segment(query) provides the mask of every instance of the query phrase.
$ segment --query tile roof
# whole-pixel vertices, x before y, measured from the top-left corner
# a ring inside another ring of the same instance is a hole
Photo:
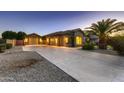
[[[81,31],[83,34],[83,31],[79,28],[75,29],[63,31],[60,31],[48,34],[43,36],[43,37],[48,36],[56,36],[61,35],[70,34],[77,31]]]
[[[35,33],[31,33],[31,34],[26,35],[29,36],[36,36],[41,37],[41,36]]]

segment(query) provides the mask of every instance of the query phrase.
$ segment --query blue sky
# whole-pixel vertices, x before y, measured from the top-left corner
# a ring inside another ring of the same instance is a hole
[[[23,12],[19,11],[21,12],[14,11],[16,12],[9,11],[11,12],[2,12],[1,10],[0,15],[0,32],[2,33],[4,31],[8,30],[19,31],[23,31],[29,33],[33,33],[33,32],[37,33],[41,35],[44,35],[53,32],[67,30],[69,29],[82,28],[82,29],[86,27],[91,25],[91,23],[95,22],[102,19],[111,18],[115,18],[119,20],[120,21],[124,21],[124,12],[101,12],[81,11],[68,11],[64,12],[60,11],[61,12],[55,11],[46,11],[48,12],[42,11],[33,11],[29,12],[27,11]]]

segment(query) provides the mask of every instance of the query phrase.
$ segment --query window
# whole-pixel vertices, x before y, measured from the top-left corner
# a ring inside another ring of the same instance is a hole
[[[47,43],[49,43],[49,38],[47,38]]]
[[[58,44],[58,38],[55,38],[55,44]]]
[[[26,38],[25,37],[24,42],[28,42],[28,38]]]
[[[40,41],[42,44],[42,39],[40,37]]]
[[[68,43],[68,37],[64,37],[64,42],[67,43]]]
[[[82,43],[82,37],[80,36],[76,36],[76,43],[77,45],[81,45]]]

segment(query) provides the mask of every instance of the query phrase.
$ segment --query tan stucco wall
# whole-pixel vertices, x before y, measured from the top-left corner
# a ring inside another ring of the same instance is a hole
[[[37,37],[26,37],[28,40],[28,42],[24,42],[25,45],[37,45],[43,43],[41,42],[40,41],[41,38]]]
[[[6,42],[8,44],[12,44],[12,46],[15,46],[16,44],[16,40],[12,39],[14,40],[7,39]]]
[[[39,41],[38,37],[29,37],[29,45],[35,45],[36,44],[37,46],[38,42],[38,39]]]

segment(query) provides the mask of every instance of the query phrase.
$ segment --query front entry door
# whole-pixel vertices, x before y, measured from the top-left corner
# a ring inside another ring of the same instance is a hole
[[[35,37],[33,37],[32,40],[32,45],[36,45],[37,44],[36,41],[37,41]]]

